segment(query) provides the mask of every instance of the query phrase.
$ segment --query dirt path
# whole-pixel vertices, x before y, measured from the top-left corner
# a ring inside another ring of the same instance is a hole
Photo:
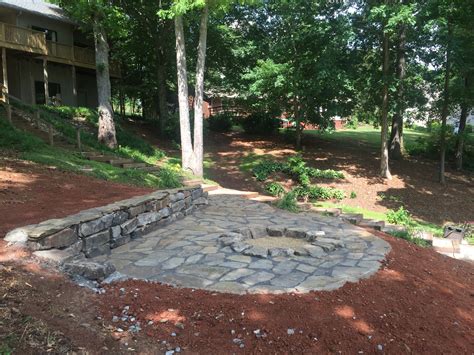
[[[384,213],[389,209],[397,209],[402,205],[416,217],[432,223],[443,224],[449,221],[457,223],[474,220],[474,178],[472,173],[460,173],[447,168],[447,183],[444,187],[437,182],[437,163],[426,159],[417,159],[411,158],[401,161],[390,161],[393,178],[390,182],[379,179],[379,151],[369,145],[350,140],[340,141],[326,140],[313,136],[305,136],[303,155],[308,164],[316,168],[342,170],[347,178],[341,181],[319,182],[323,185],[340,188],[345,191],[347,198],[340,202],[347,205]],[[278,159],[284,159],[296,153],[291,143],[285,141],[282,135],[270,137],[256,137],[238,133],[223,134],[208,132],[205,143],[205,157],[214,163],[205,170],[209,178],[228,188],[265,193],[263,184],[255,181],[250,172],[239,169],[243,158],[252,153],[259,155],[266,154]],[[173,149],[170,142],[157,137],[155,128],[144,123],[136,124],[127,123],[127,126],[171,155],[179,156],[179,151]],[[348,198],[354,191],[357,197]]]

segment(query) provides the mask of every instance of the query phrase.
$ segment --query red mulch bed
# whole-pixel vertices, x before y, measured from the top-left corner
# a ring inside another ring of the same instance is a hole
[[[472,353],[474,349],[474,268],[472,264],[454,260],[390,237],[385,237],[393,247],[384,269],[368,280],[349,284],[333,292],[317,292],[304,295],[257,295],[237,296],[179,289],[152,283],[130,281],[108,287],[105,295],[97,296],[69,282],[62,276],[43,269],[31,261],[27,253],[13,252],[0,243],[0,269],[1,300],[0,344],[16,339],[16,353],[60,353],[85,349],[92,353],[121,353],[130,347],[141,353],[157,353],[165,348],[164,340],[187,351],[221,353],[243,352],[283,353],[376,352],[379,344],[386,353]],[[2,233],[14,227],[68,214],[149,191],[144,189],[120,185],[20,162],[4,160],[0,173],[0,213]],[[116,332],[117,323],[111,323],[112,315],[119,315],[125,305],[142,321],[143,330],[137,335]],[[245,347],[241,349],[231,341],[239,336],[244,340]],[[258,338],[252,333],[256,329],[267,336]],[[287,328],[295,328],[295,335],[287,335]],[[126,288],[126,295],[120,296],[119,287]],[[176,321],[183,322],[184,330],[175,326]],[[146,325],[149,318],[157,321],[151,326]],[[163,317],[170,319],[166,324],[158,322]]]
[[[126,281],[109,287],[102,297],[102,309],[105,319],[111,320],[113,315],[119,316],[125,305],[130,305],[130,313],[139,318],[146,334],[154,339],[157,345],[162,341],[167,341],[172,349],[177,346],[192,352],[229,353],[339,353],[375,353],[380,345],[385,353],[449,353],[458,354],[474,352],[474,265],[457,261],[397,239],[384,236],[393,248],[383,269],[369,279],[347,284],[341,289],[331,292],[313,292],[308,294],[264,295],[248,295],[242,296],[174,288],[158,284],[139,281]],[[233,338],[241,338],[246,346],[242,349],[233,343]],[[257,338],[253,332],[258,329],[267,337]],[[287,335],[288,328],[296,329],[294,335]],[[184,330],[174,326],[178,322],[184,324]],[[124,296],[118,290],[123,287],[126,291]],[[168,319],[167,323],[159,323],[162,318]],[[149,320],[155,321],[153,325],[146,325]],[[172,337],[174,331],[178,336]]]
[[[0,238],[13,228],[41,222],[47,219],[63,217],[90,208],[100,206],[123,199],[147,193],[150,189],[124,185],[96,179],[87,176],[70,173],[15,159],[1,159],[0,164]]]

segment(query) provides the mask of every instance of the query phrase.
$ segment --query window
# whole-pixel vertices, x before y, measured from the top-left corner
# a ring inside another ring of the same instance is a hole
[[[55,31],[40,27],[36,26],[32,26],[32,29],[36,31],[43,32],[45,33],[46,40],[50,41],[57,42],[57,32]]]
[[[35,81],[35,98],[36,104],[45,104],[45,97],[44,82],[42,81]],[[61,88],[59,83],[50,83],[52,82],[48,83],[48,89],[50,98],[52,98],[56,96],[61,93]]]

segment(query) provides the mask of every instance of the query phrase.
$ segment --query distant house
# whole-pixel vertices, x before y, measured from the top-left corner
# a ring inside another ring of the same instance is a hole
[[[50,103],[55,101],[65,105],[76,106],[97,107],[97,94],[95,72],[95,59],[94,44],[92,38],[79,31],[77,24],[65,15],[62,9],[57,6],[41,0],[0,0],[0,29],[1,67],[3,90],[27,103],[38,104]],[[111,64],[111,77],[119,77],[118,67]]]
[[[454,127],[454,131],[457,132],[459,128],[460,120],[460,112],[459,110],[447,118],[447,123],[448,125],[452,125]],[[466,126],[473,126],[474,128],[474,111],[471,111],[468,115],[466,122]]]

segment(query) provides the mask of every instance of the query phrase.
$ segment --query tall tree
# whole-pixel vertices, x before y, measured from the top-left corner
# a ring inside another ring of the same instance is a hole
[[[99,115],[98,130],[98,141],[112,148],[117,147],[117,143],[114,119],[114,115],[111,102],[111,86],[109,72],[109,48],[107,30],[112,28],[117,11],[110,0],[57,0],[58,5],[65,9],[70,16],[78,21],[83,28],[93,31],[95,46],[96,75],[98,96],[98,111]]]
[[[207,25],[209,13],[208,1],[202,0],[189,1],[183,0],[176,0],[168,14],[174,17],[176,44],[176,54],[179,110],[181,143],[182,161],[182,168],[199,177],[203,177],[203,106],[205,61],[206,56],[207,38]],[[188,78],[185,37],[183,22],[183,18],[185,14],[194,10],[199,10],[201,13],[200,20],[199,39],[197,53],[196,77],[195,88],[194,101],[193,138],[191,135],[191,126],[189,110],[189,101]]]
[[[389,73],[389,36],[388,32],[384,30],[382,37],[382,50],[383,64],[382,68],[383,76],[382,104],[381,109],[381,139],[380,174],[383,178],[390,179],[392,178],[389,168],[389,163],[388,140],[387,142],[388,134],[388,109],[389,101],[388,103],[389,87],[388,79]]]

